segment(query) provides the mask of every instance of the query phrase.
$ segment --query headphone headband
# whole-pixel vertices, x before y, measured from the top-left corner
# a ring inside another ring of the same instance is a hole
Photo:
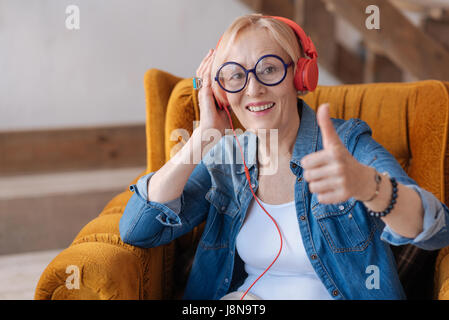
[[[293,30],[298,36],[301,42],[304,52],[306,56],[312,59],[316,59],[318,56],[316,49],[313,43],[310,38],[306,34],[302,28],[295,22],[289,19],[284,17],[274,16],[262,16],[265,18],[271,18],[279,20],[285,23],[293,29]]]

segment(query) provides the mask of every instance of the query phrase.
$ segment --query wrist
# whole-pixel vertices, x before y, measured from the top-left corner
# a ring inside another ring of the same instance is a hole
[[[364,188],[361,188],[362,191],[360,195],[356,196],[355,199],[362,202],[370,202],[376,199],[379,195],[380,191],[380,187],[382,179],[381,175],[377,172],[375,168],[367,166],[363,166],[364,170],[364,174],[360,175],[365,178],[363,179],[364,183],[363,184]]]

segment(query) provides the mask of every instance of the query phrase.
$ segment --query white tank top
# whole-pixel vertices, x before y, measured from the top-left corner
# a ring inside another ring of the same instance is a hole
[[[277,223],[283,237],[283,247],[280,256],[267,272],[255,283],[250,292],[265,300],[332,300],[332,298],[318,277],[309,260],[304,248],[299,228],[294,201],[277,205],[267,204],[258,199],[262,205]],[[253,198],[250,205],[243,225],[236,239],[236,249],[245,264],[245,270],[249,275],[237,290],[245,292],[273,261],[279,252],[280,244],[279,232],[271,219]]]

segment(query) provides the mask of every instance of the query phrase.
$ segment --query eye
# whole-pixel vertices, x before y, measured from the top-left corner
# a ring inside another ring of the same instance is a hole
[[[235,73],[231,75],[230,80],[239,80],[243,78],[244,76],[242,72],[238,72],[240,73]]]
[[[276,72],[276,67],[272,66],[267,66],[269,67],[264,68],[262,73],[265,74],[269,74],[275,72]]]

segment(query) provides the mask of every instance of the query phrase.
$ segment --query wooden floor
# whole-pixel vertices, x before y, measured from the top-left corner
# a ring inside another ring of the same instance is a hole
[[[41,251],[28,253],[5,255],[0,255],[0,300],[30,300],[34,299],[34,293],[36,286],[43,271],[56,255],[60,253],[62,249],[57,250]]]

